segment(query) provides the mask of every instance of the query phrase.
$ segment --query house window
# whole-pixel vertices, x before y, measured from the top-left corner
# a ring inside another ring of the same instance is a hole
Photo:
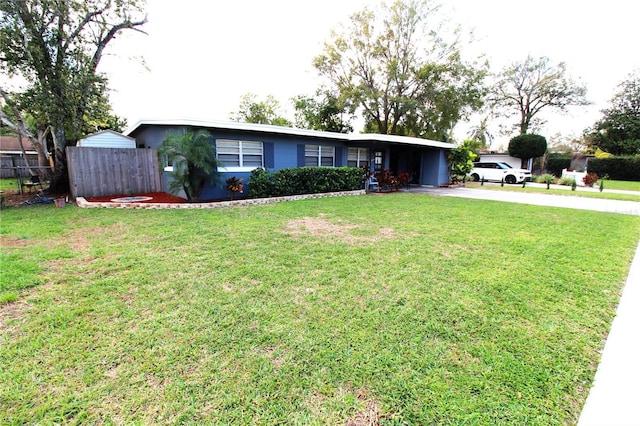
[[[172,172],[174,171],[173,166],[173,162],[168,159],[170,158],[166,155],[165,155],[162,157],[163,161],[163,170],[167,172]]]
[[[369,152],[367,148],[348,148],[347,166],[352,167],[360,167],[369,165]]]
[[[216,153],[218,160],[222,163],[223,171],[235,171],[252,170],[259,167],[263,167],[263,146],[262,142],[221,139],[216,139]]]
[[[334,166],[335,158],[335,147],[331,146],[313,145],[305,145],[305,166]]]

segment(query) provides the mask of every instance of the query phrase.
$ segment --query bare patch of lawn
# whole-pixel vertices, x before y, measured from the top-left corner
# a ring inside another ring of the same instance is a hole
[[[317,238],[329,238],[344,242],[349,242],[354,244],[375,242],[385,238],[395,238],[395,231],[391,228],[385,227],[366,235],[360,235],[356,233],[358,230],[366,232],[362,226],[358,224],[352,224],[341,221],[333,222],[327,218],[325,214],[321,214],[317,217],[306,217],[292,220],[286,224],[285,228],[287,233],[293,237],[310,236]]]

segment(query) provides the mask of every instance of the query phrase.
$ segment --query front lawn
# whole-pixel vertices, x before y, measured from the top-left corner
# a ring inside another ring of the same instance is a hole
[[[0,423],[211,424],[374,424],[570,424],[576,421],[586,397],[640,233],[640,217],[404,193],[319,199],[218,210],[101,210],[46,206],[11,208],[0,212],[2,273],[0,291],[9,302],[0,307]]]

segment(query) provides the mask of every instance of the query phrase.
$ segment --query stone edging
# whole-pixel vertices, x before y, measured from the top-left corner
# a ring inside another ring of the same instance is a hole
[[[286,201],[290,201],[319,198],[345,196],[365,195],[365,190],[361,190],[311,194],[306,194],[280,197],[247,199],[202,203],[125,203],[103,202],[89,202],[83,197],[76,197],[76,204],[82,208],[111,208],[148,209],[201,209],[218,208],[238,206],[271,204]]]

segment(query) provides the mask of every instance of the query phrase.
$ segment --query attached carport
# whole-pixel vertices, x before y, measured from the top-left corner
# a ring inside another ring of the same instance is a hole
[[[447,157],[448,151],[454,148],[455,144],[424,139],[401,136],[376,134],[352,134],[350,138],[349,146],[367,147],[370,153],[370,163],[374,172],[379,168],[390,169],[391,173],[396,174],[407,171],[411,177],[411,183],[420,185],[433,186],[438,186],[449,183],[449,169]]]

